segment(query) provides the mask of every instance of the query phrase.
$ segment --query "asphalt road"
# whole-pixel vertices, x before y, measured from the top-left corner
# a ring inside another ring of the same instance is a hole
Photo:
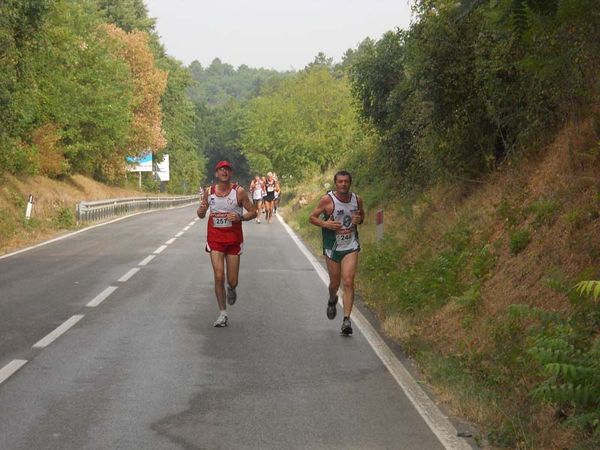
[[[277,220],[272,224],[244,223],[245,252],[242,258],[237,303],[229,309],[229,327],[213,329],[212,324],[218,315],[208,255],[204,251],[206,221],[196,221],[194,206],[129,217],[8,258],[0,259],[0,449],[444,449],[357,327],[352,338],[339,336],[340,314],[333,323],[325,317],[326,288],[312,266]]]

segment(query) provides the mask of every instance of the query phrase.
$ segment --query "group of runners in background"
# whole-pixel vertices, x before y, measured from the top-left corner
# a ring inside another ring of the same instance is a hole
[[[265,219],[269,224],[272,223],[272,216],[277,214],[277,210],[279,205],[281,191],[279,182],[276,174],[272,172],[268,172],[266,176],[261,176],[257,174],[251,182],[249,187],[249,191],[257,212],[256,223],[261,223],[261,214],[265,214]]]

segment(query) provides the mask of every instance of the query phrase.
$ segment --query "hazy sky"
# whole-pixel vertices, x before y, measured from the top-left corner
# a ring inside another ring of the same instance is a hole
[[[262,67],[280,70],[303,69],[321,51],[338,62],[348,48],[355,48],[367,36],[378,40],[384,32],[398,28],[408,28],[411,16],[409,0],[177,0],[145,0],[150,16],[157,20],[156,29],[168,54],[187,64],[196,59],[206,68],[215,57],[236,67],[243,64],[256,68]]]

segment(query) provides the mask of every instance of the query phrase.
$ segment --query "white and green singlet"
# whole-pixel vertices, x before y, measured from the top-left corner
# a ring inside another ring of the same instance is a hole
[[[323,220],[331,220],[332,215],[334,220],[343,226],[337,231],[330,230],[326,228],[322,228],[323,243],[324,255],[331,257],[329,253],[334,252],[339,252],[345,254],[354,251],[360,250],[358,231],[356,225],[352,223],[352,215],[359,211],[358,200],[356,194],[352,193],[349,202],[343,202],[336,197],[333,191],[327,193],[333,201],[333,210],[331,215],[323,214]]]

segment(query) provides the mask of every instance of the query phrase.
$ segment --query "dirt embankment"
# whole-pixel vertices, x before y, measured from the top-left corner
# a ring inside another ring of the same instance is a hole
[[[146,194],[134,190],[108,186],[80,175],[75,175],[62,181],[55,180],[40,176],[19,178],[6,174],[0,176],[0,254],[4,254],[22,247],[34,244],[66,231],[75,227],[74,214],[75,206],[78,202],[132,196],[142,196]],[[27,201],[30,194],[34,196],[34,202],[31,220],[25,221],[25,214]]]

